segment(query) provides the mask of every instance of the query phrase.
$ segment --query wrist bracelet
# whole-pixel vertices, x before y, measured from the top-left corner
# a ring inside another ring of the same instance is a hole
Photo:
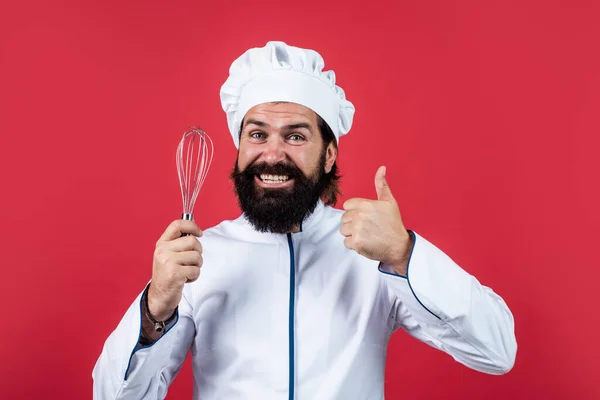
[[[154,331],[158,333],[164,333],[166,326],[170,324],[176,317],[178,309],[178,305],[175,309],[171,316],[167,320],[163,321],[157,321],[151,314],[149,310],[148,301],[148,293],[146,290],[146,294],[143,302],[144,304],[144,310],[146,315],[154,325]]]

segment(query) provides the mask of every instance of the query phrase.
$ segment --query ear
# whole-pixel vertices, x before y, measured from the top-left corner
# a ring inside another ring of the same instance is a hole
[[[325,164],[325,173],[327,173],[331,172],[332,167],[336,160],[337,156],[337,148],[334,143],[333,141],[328,144],[326,151]]]

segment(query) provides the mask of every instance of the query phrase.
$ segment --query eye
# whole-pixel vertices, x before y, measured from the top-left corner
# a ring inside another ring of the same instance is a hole
[[[259,131],[254,131],[256,132],[251,132],[249,135],[250,138],[260,140],[265,138],[265,134],[264,133]]]
[[[295,133],[288,136],[288,139],[292,141],[303,141],[304,139],[305,138],[301,135]]]

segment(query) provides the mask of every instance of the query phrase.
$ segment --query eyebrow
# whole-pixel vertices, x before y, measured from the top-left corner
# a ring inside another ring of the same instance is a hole
[[[307,123],[298,123],[294,124],[286,125],[283,127],[283,130],[291,130],[302,129],[306,129],[312,132],[311,126]]]
[[[282,127],[282,130],[286,130],[286,131],[298,129],[306,129],[312,132],[312,129],[310,124],[306,123],[295,123],[297,124],[292,124],[286,125]],[[262,128],[269,128],[270,126],[266,123],[265,122],[253,119],[248,119],[244,125],[244,127],[245,127],[252,124]]]
[[[252,125],[256,125],[260,127],[267,128],[270,126],[264,122],[258,120],[250,119],[249,119],[245,122],[244,127],[245,127],[252,124]]]

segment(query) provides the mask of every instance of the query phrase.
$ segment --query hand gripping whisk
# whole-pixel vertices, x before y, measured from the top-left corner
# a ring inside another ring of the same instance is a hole
[[[176,160],[178,173],[181,189],[183,204],[183,211],[182,218],[185,220],[193,220],[193,213],[196,199],[205,179],[211,164],[213,155],[213,143],[209,136],[201,129],[191,126],[185,132],[177,149]]]

